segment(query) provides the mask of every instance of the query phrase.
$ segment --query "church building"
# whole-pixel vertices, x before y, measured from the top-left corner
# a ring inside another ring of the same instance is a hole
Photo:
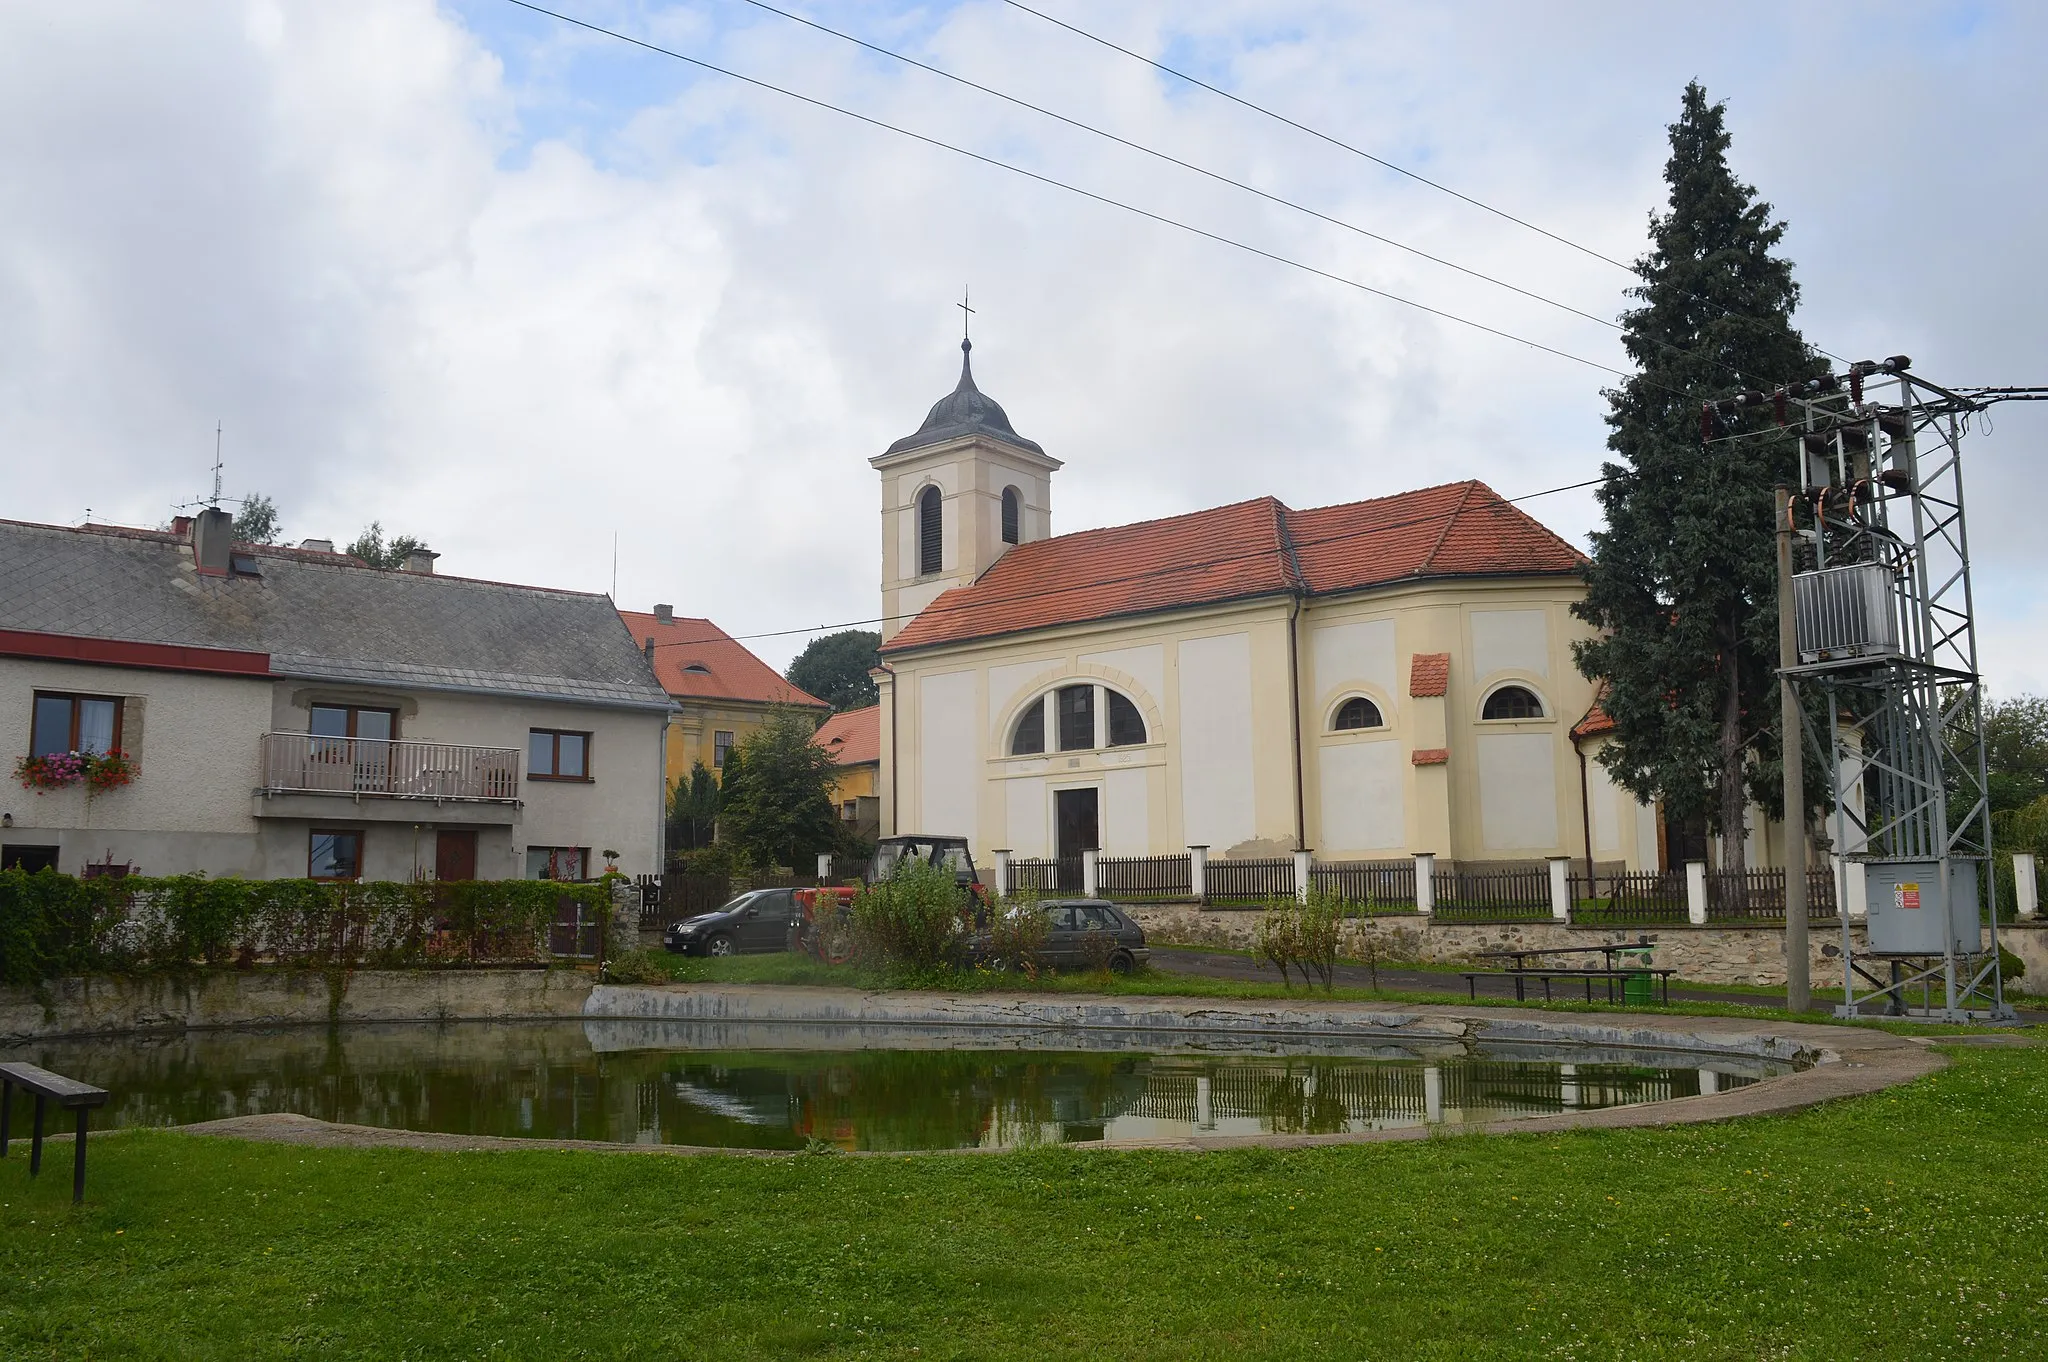
[[[1591,629],[1569,612],[1584,592],[1579,551],[1476,480],[1300,511],[1269,497],[1135,524],[1054,535],[1051,482],[1063,464],[1014,430],[1002,407],[975,387],[964,343],[960,381],[917,429],[871,461],[882,481],[883,666],[878,669],[883,832],[967,835],[979,862],[1003,848],[1018,857],[1168,855],[1201,845],[1215,859],[1279,855],[1307,847],[1322,861],[1391,859],[1425,851],[1457,864],[1526,863],[1561,856],[1611,869],[1660,868],[1657,814],[1614,786],[1592,756],[1601,730],[1594,685],[1576,672],[1569,649]]]

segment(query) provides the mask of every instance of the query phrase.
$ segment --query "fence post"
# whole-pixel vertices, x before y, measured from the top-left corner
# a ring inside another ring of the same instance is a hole
[[[1084,848],[1081,853],[1082,865],[1083,893],[1085,897],[1093,898],[1098,896],[1098,863],[1099,851],[1092,848]]]
[[[822,882],[831,878],[833,857],[831,853],[820,853],[817,857],[817,876]]]
[[[996,849],[994,853],[996,860],[996,892],[998,897],[1007,899],[1012,893],[1011,849]]]
[[[2022,919],[2033,919],[2039,914],[2036,858],[2033,853],[2014,853],[2013,862],[2017,916]]]
[[[1294,896],[1298,903],[1306,903],[1312,881],[1313,865],[1313,853],[1311,849],[1300,849],[1293,852]]]
[[[1192,896],[1198,904],[1206,904],[1208,897],[1206,878],[1208,862],[1208,845],[1191,844],[1188,848],[1190,863],[1190,887]]]
[[[1840,872],[1838,879],[1838,912],[1860,921],[1868,917],[1868,905],[1865,862],[1838,857]]]
[[[1435,853],[1415,853],[1415,903],[1418,914],[1426,917],[1433,913],[1433,882]]]
[[[1551,857],[1548,862],[1551,912],[1554,919],[1565,922],[1570,921],[1571,898],[1569,876],[1572,857]]]
[[[1708,920],[1706,865],[1704,861],[1687,861],[1685,865],[1688,920],[1692,925],[1705,925]]]

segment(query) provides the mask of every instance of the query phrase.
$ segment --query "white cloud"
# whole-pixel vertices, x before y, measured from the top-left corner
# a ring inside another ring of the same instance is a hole
[[[7,515],[157,522],[204,486],[214,419],[226,421],[230,488],[272,491],[293,534],[347,537],[372,517],[432,541],[448,571],[605,590],[616,532],[622,602],[665,600],[746,633],[873,615],[877,495],[867,461],[952,383],[959,287],[975,290],[978,376],[1022,430],[1068,462],[1054,490],[1060,528],[1117,522],[1270,492],[1304,506],[1476,474],[1511,494],[1591,476],[1602,453],[1600,375],[936,150],[484,2],[356,0],[349,5],[217,2],[9,8],[0,24],[0,447],[8,451]],[[2044,25],[2030,10],[1725,6],[1688,22],[1638,7],[1481,6],[1425,11],[1217,1],[1070,11],[1140,50],[1168,52],[1231,87],[1625,260],[1639,249],[1680,87],[1692,75],[1730,101],[1737,167],[1791,220],[1810,336],[1846,354],[1909,352],[1945,381],[2021,382],[2048,377],[2032,246],[2043,234],[2044,97],[2029,67]],[[935,11],[817,3],[819,18],[1596,312],[1620,307],[1621,273],[989,2]],[[1606,362],[1619,362],[1612,334],[750,11],[590,0],[576,9],[736,67]],[[2031,508],[2043,414],[2010,408],[1971,453],[1987,665],[2001,690],[2048,678]],[[1593,523],[1591,499],[1574,492],[1531,508],[1571,535]],[[801,639],[759,645],[780,662]]]

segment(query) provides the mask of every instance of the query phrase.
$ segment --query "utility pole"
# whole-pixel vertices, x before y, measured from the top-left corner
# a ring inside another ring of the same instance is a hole
[[[1808,1010],[1811,1003],[1807,889],[1807,848],[1800,699],[1790,670],[1798,665],[1793,578],[1794,565],[1789,488],[1780,484],[1775,495],[1778,594],[1779,683],[1781,715],[1781,752],[1784,810],[1782,823],[1786,882],[1784,949],[1787,987],[1787,1010],[1797,1015]]]

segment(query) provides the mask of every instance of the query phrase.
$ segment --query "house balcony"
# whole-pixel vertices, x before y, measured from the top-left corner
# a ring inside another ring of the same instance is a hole
[[[268,733],[260,738],[260,780],[254,796],[254,815],[260,818],[327,819],[387,822],[459,822],[467,824],[511,824],[519,821],[519,751],[514,748],[480,747],[424,741],[325,737],[301,733]]]

